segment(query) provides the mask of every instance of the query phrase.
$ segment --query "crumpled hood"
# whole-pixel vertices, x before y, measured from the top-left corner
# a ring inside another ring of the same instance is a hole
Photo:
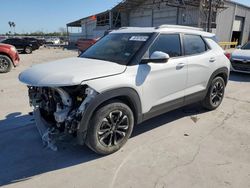
[[[30,86],[47,87],[57,87],[78,85],[87,80],[95,79],[99,78],[123,73],[126,68],[126,66],[111,62],[107,61],[83,58],[73,57],[75,58],[70,58],[59,60],[53,62],[35,65],[22,72],[19,76],[19,80],[24,83]]]
[[[239,50],[235,50],[232,54],[232,58],[235,59],[233,58],[237,59],[241,59],[250,60],[250,50],[245,50],[237,49]]]

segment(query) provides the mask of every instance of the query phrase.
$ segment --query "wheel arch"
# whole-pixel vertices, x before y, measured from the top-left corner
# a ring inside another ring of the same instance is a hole
[[[125,88],[119,88],[106,91],[97,95],[91,102],[86,109],[81,120],[79,129],[78,129],[77,133],[78,143],[82,145],[84,144],[84,142],[90,121],[95,111],[107,102],[111,100],[119,100],[124,103],[130,107],[134,115],[135,121],[136,124],[142,122],[142,112],[141,101],[139,96],[137,92],[132,88],[127,87]]]
[[[222,77],[225,82],[225,85],[227,85],[229,77],[229,69],[226,67],[222,67],[213,72],[213,74],[211,76],[207,85],[207,90],[208,90],[214,78],[218,77],[218,76]]]

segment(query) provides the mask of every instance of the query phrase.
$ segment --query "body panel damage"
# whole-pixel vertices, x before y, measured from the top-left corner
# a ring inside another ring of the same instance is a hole
[[[95,90],[91,88],[86,85],[83,86],[79,85],[80,86],[66,87],[56,88],[42,87],[38,87],[30,86],[29,91],[30,105],[34,107],[34,116],[36,121],[36,125],[42,138],[44,145],[51,149],[57,151],[56,140],[63,136],[70,135],[76,138],[77,134],[77,130],[79,129],[81,120],[84,112],[86,108],[90,103],[98,94]]]

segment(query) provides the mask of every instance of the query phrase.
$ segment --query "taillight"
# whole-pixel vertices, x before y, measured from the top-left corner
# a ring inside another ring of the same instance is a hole
[[[230,61],[231,57],[231,53],[225,53],[225,55]]]

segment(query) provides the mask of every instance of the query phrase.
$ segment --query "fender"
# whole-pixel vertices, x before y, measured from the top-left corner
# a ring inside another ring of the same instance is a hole
[[[226,67],[222,67],[220,68],[215,71],[214,71],[209,80],[207,86],[206,90],[207,92],[214,78],[218,75],[223,74],[225,81],[225,85],[227,85],[229,77],[229,69]]]
[[[109,100],[112,99],[119,97],[126,97],[133,112],[135,117],[135,121],[137,124],[141,122],[142,122],[142,110],[140,98],[138,94],[134,89],[130,88],[117,88],[119,89],[114,89],[101,93],[95,97],[87,107],[83,115],[81,120],[79,130],[78,128],[77,134],[78,144],[83,145],[85,141],[87,130],[92,116],[95,111],[100,105]]]

